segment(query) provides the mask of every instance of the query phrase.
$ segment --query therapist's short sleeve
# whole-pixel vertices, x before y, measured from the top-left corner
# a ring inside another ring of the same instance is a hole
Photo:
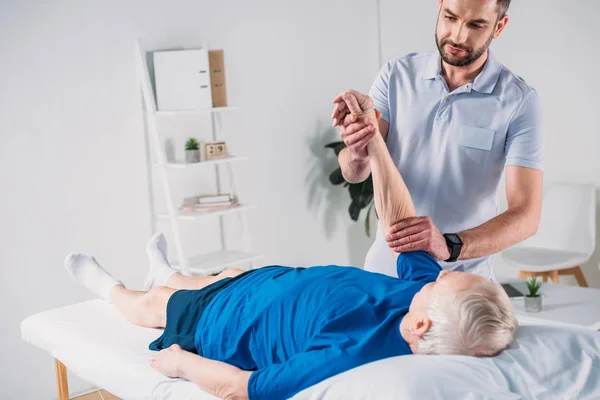
[[[505,144],[506,166],[519,166],[541,170],[543,170],[544,152],[540,104],[539,97],[536,91],[532,89],[524,98],[509,124]]]
[[[382,113],[382,118],[389,123],[390,122],[389,103],[389,88],[391,65],[392,65],[389,61],[380,71],[369,91],[369,96],[373,99],[374,107]]]

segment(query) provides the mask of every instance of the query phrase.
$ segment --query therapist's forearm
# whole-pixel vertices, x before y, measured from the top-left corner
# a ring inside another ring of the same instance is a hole
[[[539,214],[534,211],[519,209],[510,210],[510,209],[476,228],[458,233],[463,243],[459,259],[469,259],[493,255],[530,237],[536,233],[539,220]]]
[[[345,180],[350,183],[359,183],[365,181],[369,176],[371,172],[369,161],[369,158],[362,159],[353,155],[351,151],[346,147],[338,154],[338,162]]]
[[[179,368],[179,376],[190,381],[198,386],[205,391],[223,399],[248,399],[247,385],[251,372],[242,370],[229,364],[218,361],[208,359],[195,354],[186,352],[182,356]]]

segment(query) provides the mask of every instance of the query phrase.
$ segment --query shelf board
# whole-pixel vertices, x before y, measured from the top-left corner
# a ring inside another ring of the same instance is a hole
[[[232,156],[224,158],[204,161],[193,163],[188,163],[181,161],[170,162],[165,165],[169,168],[181,169],[194,168],[204,166],[221,164],[230,163],[248,160],[248,157],[244,156]],[[154,167],[158,167],[162,164],[154,164]]]
[[[189,258],[189,271],[194,275],[208,275],[213,273],[220,272],[225,269],[241,263],[249,262],[264,256],[256,253],[232,250],[222,250]],[[181,269],[177,262],[171,265],[175,269],[180,271]]]
[[[227,214],[231,213],[244,212],[257,207],[254,205],[243,205],[243,204],[236,207],[227,208],[218,210],[201,212],[185,211],[179,210],[177,215],[177,219],[182,220],[195,220],[206,217],[211,216],[215,216]],[[162,219],[169,219],[169,215],[166,213],[157,213],[156,216]]]
[[[216,107],[200,109],[186,110],[161,111],[156,111],[156,116],[171,116],[194,115],[202,115],[206,114],[222,112],[239,110],[241,107],[230,106],[226,107]]]

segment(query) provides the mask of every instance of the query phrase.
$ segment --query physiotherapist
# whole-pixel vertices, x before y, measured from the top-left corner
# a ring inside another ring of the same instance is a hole
[[[488,49],[492,40],[498,38],[508,23],[507,11],[511,0],[439,0],[435,39],[439,51],[427,54],[411,54],[389,61],[381,70],[372,86],[368,97],[353,91],[361,103],[371,101],[381,114],[378,124],[379,130],[369,132],[364,121],[344,122],[345,105],[338,95],[334,112],[334,125],[342,125],[341,135],[347,146],[338,156],[343,175],[349,183],[363,182],[370,174],[366,144],[378,133],[384,137],[387,147],[413,198],[418,216],[400,221],[384,233],[378,226],[376,238],[365,259],[364,269],[395,276],[396,270],[390,247],[396,252],[423,250],[432,255],[446,269],[470,272],[495,280],[491,256],[531,236],[537,231],[541,211],[543,178],[543,141],[540,117],[539,97],[536,91],[499,62]],[[499,215],[496,194],[500,178],[504,171],[508,209]]]

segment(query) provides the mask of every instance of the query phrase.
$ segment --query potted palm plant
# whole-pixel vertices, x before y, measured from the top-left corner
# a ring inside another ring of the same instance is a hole
[[[185,155],[186,163],[195,163],[200,162],[200,154],[199,145],[198,141],[194,138],[189,138],[185,144]]]
[[[526,282],[529,293],[525,295],[524,302],[525,300],[525,310],[528,312],[540,312],[542,309],[542,298],[539,292],[542,285],[542,281],[537,277],[533,277],[528,281]]]

